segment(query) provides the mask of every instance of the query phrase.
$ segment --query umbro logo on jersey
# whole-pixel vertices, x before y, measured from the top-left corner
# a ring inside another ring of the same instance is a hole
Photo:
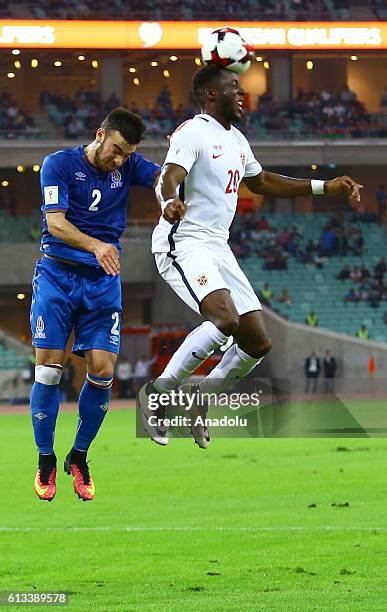
[[[222,153],[221,153],[217,155],[213,154],[212,157],[214,159],[216,159],[222,156],[224,154]]]
[[[80,172],[75,172],[76,181],[77,180],[85,181],[86,177],[86,174],[82,173],[84,172],[78,171]]]

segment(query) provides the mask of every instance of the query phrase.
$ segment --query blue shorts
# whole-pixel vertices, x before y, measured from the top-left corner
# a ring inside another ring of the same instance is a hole
[[[100,349],[118,354],[120,346],[120,327],[122,307],[120,277],[107,275],[102,269],[81,265],[75,266],[43,257],[36,265],[32,284],[33,288],[30,320],[33,346],[37,348],[48,348],[64,350],[72,331],[75,337],[72,352],[83,357],[84,351],[92,349]]]

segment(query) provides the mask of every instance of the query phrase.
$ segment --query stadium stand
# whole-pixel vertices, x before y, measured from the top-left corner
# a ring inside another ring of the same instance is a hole
[[[241,0],[237,3],[227,0],[221,0],[215,3],[209,3],[204,0],[149,0],[139,3],[134,0],[115,0],[107,6],[102,0],[59,0],[35,0],[35,2],[8,3],[2,2],[0,6],[0,17],[45,19],[49,18],[64,19],[148,20],[151,14],[153,20],[201,20],[222,19],[227,20],[246,19],[262,21],[285,20],[311,21],[316,20],[373,20],[386,18],[386,9],[384,0],[372,0],[372,2],[351,0],[318,0],[311,2],[304,0],[281,0],[277,3],[273,0]]]
[[[387,117],[382,114],[370,115],[363,104],[349,88],[345,87],[341,92],[324,91],[319,92],[299,90],[294,98],[282,104],[278,104],[268,91],[260,97],[257,109],[246,109],[241,128],[252,139],[265,139],[280,138],[293,139],[300,138],[305,139],[317,137],[329,139],[387,137]],[[113,95],[106,102],[102,101],[98,93],[92,90],[81,89],[72,96],[63,96],[44,91],[40,95],[42,114],[41,125],[44,116],[48,117],[57,132],[57,136],[73,139],[92,136],[96,125],[113,108],[122,103]],[[173,106],[169,90],[164,88],[151,106],[143,108],[134,105],[131,109],[142,117],[147,127],[147,137],[156,138],[170,134],[177,126],[196,112],[193,106],[186,108],[181,104],[177,107]]]
[[[346,256],[337,253],[330,256],[326,254],[318,257],[318,266],[315,261],[304,262],[296,254],[283,251],[282,255],[286,265],[281,269],[267,269],[265,258],[251,252],[241,252],[236,236],[241,236],[240,231],[241,218],[237,215],[232,234],[232,243],[243,269],[251,281],[256,292],[260,294],[263,284],[268,283],[273,295],[269,305],[281,315],[294,322],[304,323],[308,314],[312,310],[317,314],[320,327],[355,336],[361,323],[366,323],[372,340],[387,342],[387,328],[385,311],[387,311],[387,286],[384,284],[384,291],[377,307],[373,308],[369,301],[350,302],[343,300],[350,286],[337,277],[344,264],[350,267],[365,265],[371,271],[385,254],[386,232],[384,228],[373,223],[347,222],[358,234],[364,235],[364,246],[361,253],[357,254],[350,250]],[[330,218],[327,214],[321,213],[311,214],[265,214],[264,218],[270,227],[276,228],[273,240],[277,245],[282,231],[288,228],[296,228],[298,237],[296,241],[304,252],[310,239],[316,243],[320,241],[323,230]],[[258,234],[268,230],[257,230],[243,236],[243,249],[251,240],[255,242]],[[277,301],[284,289],[287,289],[290,300]]]

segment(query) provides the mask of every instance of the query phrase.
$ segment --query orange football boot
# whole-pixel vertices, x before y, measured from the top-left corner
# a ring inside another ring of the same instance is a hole
[[[71,457],[71,453],[69,453],[66,458],[64,464],[64,471],[69,475],[71,474],[73,478],[73,482],[74,490],[78,497],[84,501],[89,501],[93,499],[95,494],[95,486],[86,461],[76,461]]]

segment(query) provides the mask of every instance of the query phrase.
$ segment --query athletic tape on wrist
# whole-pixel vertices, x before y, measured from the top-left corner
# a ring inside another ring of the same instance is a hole
[[[325,182],[324,180],[311,179],[311,187],[313,195],[321,195],[325,194],[324,186]]]

